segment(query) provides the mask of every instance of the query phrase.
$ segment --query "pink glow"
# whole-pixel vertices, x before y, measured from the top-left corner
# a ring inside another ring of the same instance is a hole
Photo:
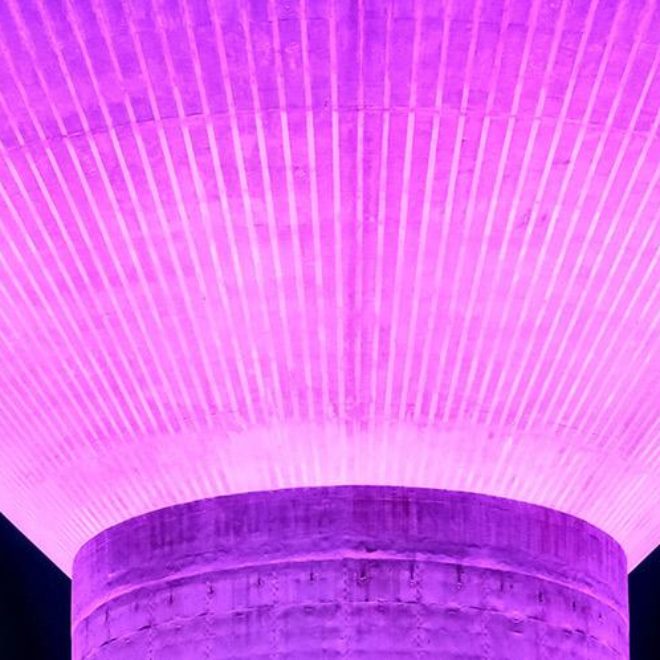
[[[579,516],[610,534],[624,546],[632,568],[660,538],[659,345],[660,14],[654,0],[561,2],[516,0],[433,2],[185,0],[125,1],[7,0],[0,9],[0,508],[67,572],[80,545],[114,523],[160,507],[221,494],[311,485],[390,484],[474,491],[545,505]]]

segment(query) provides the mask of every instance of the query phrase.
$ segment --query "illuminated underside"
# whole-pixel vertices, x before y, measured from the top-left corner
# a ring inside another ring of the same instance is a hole
[[[466,490],[546,505],[592,522],[622,544],[633,567],[660,537],[658,389],[660,99],[658,3],[637,1],[334,2],[140,1],[6,0],[0,11],[0,508],[68,573],[79,546],[113,523],[165,506],[222,494],[330,484],[382,484]]]

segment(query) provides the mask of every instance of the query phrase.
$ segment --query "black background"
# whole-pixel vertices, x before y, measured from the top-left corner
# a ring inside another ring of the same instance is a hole
[[[4,517],[0,516],[0,660],[70,660],[69,620],[70,612],[70,580],[16,529]],[[660,660],[660,547],[632,572],[629,578],[631,618],[631,660]]]

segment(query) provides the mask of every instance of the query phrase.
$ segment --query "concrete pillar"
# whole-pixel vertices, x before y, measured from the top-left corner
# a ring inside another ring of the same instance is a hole
[[[628,658],[628,631],[625,554],[608,536],[581,520],[544,508],[487,496],[434,490],[353,486],[264,492],[221,497],[168,508],[135,518],[103,532],[84,546],[75,559],[73,581],[73,626],[74,658],[87,660],[259,659],[380,658],[506,659]]]

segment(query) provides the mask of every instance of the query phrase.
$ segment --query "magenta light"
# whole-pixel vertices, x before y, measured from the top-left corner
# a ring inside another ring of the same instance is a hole
[[[283,658],[301,660],[356,658],[367,660],[410,660],[415,657],[448,660],[540,660],[544,659],[611,660],[628,658],[627,564],[622,548],[607,535],[580,520],[549,509],[482,495],[425,489],[351,486],[271,491],[214,498],[171,507],[134,518],[106,530],[83,546],[74,561],[72,615],[73,659],[78,660],[174,660]]]
[[[0,11],[0,509],[68,573],[78,548],[107,527],[155,509],[217,495],[320,485],[359,484],[441,488],[508,497],[574,514],[613,536],[626,550],[629,568],[637,564],[660,539],[659,342],[660,14],[655,0],[599,1],[161,0],[6,0]]]

